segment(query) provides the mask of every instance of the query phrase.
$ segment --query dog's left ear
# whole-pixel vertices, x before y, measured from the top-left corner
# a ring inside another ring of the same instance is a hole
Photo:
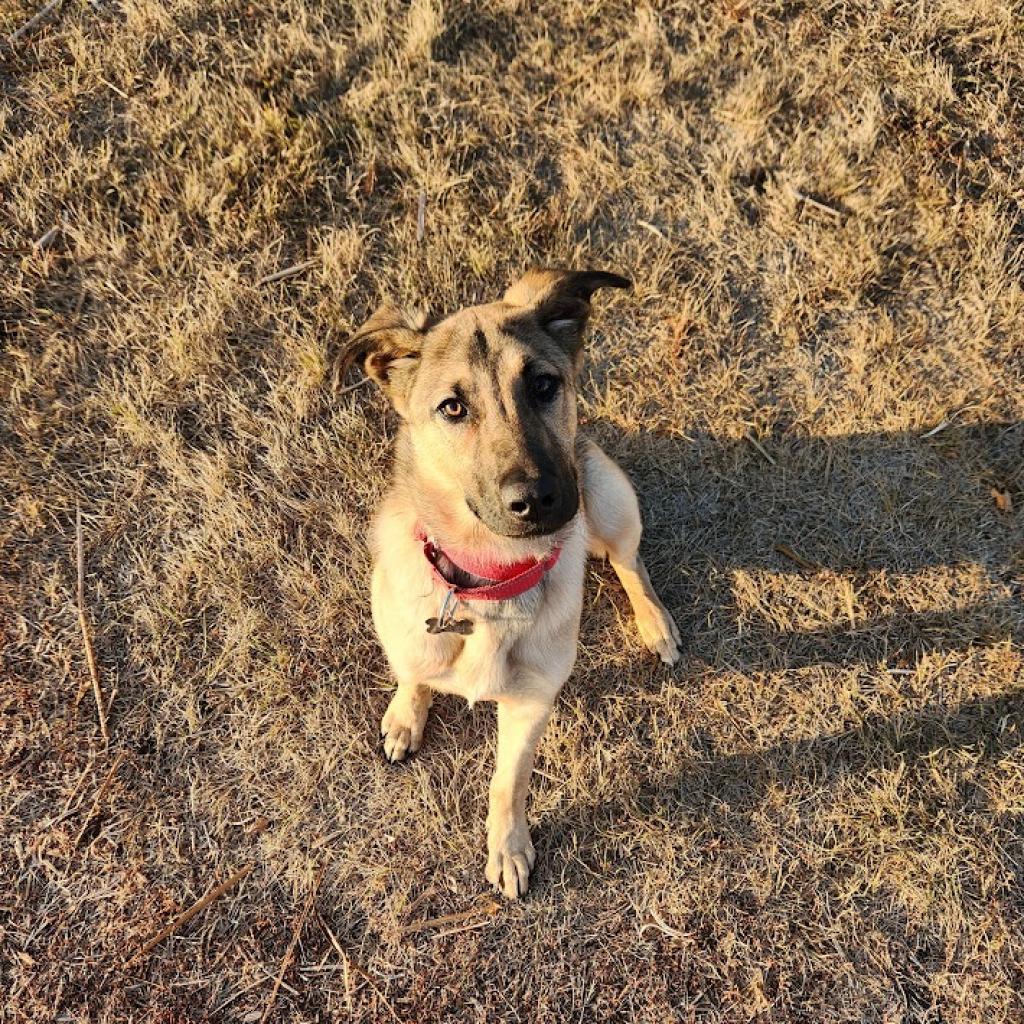
[[[633,285],[628,279],[617,274],[596,270],[574,271],[542,268],[531,270],[506,290],[503,301],[508,304],[532,309],[542,327],[574,357],[580,353],[585,328],[591,311],[590,298],[597,289],[608,287],[628,289]]]
[[[334,385],[337,389],[351,365],[361,361],[366,375],[374,380],[387,395],[400,415],[404,415],[407,397],[412,378],[419,361],[421,347],[424,336],[424,322],[413,318],[393,304],[386,303],[377,309],[371,317],[347,342],[335,366]]]

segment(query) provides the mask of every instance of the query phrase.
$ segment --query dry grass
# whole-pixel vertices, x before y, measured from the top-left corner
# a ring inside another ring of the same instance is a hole
[[[285,0],[67,0],[52,19],[0,53],[0,673],[0,1021],[247,1021],[272,1019],[434,1022],[511,1020],[1013,1022],[1024,1020],[1024,656],[1024,215],[1024,24],[1019,6],[994,0],[534,4]],[[612,574],[593,566],[578,665],[542,746],[531,807],[540,864],[529,899],[493,910],[482,876],[486,781],[494,747],[492,711],[441,700],[422,754],[406,768],[383,764],[375,738],[389,683],[369,622],[363,529],[387,468],[388,417],[368,388],[335,398],[327,387],[335,345],[385,293],[441,311],[499,293],[510,276],[535,263],[608,266],[636,278],[635,294],[602,302],[583,387],[586,426],[627,468],[643,494],[650,573],[682,625],[689,656],[672,676],[642,652]],[[102,748],[76,604],[75,503],[83,508],[88,613],[112,735]],[[143,959],[128,958],[211,888],[250,865],[251,873]],[[28,0],[0,6],[4,38],[36,10]],[[259,280],[308,259],[309,268],[276,283]],[[416,243],[419,195],[426,195],[424,239]]]

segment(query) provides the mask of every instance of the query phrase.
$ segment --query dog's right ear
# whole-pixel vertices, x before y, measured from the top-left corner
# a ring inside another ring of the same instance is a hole
[[[392,303],[386,303],[377,309],[369,319],[349,340],[341,354],[335,368],[334,385],[336,390],[353,363],[362,362],[365,373],[381,387],[400,415],[404,415],[408,392],[415,369],[418,365],[424,333],[422,325]]]

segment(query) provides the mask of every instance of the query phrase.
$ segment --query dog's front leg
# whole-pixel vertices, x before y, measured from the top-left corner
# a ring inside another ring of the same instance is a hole
[[[551,712],[551,702],[531,698],[505,697],[499,700],[497,709],[498,739],[495,771],[491,782],[488,818],[488,856],[486,878],[509,898],[517,898],[526,892],[535,854],[526,819],[525,806],[535,751]]]
[[[639,630],[645,645],[667,664],[675,664],[679,659],[680,634],[676,624],[654,590],[639,553],[642,525],[637,495],[625,474],[595,443],[589,442],[583,448],[582,456],[586,511],[591,553],[598,557],[607,557],[620,580],[633,608]]]
[[[398,687],[382,719],[381,728],[385,757],[393,763],[403,760],[407,753],[415,753],[421,745],[425,725],[432,700],[432,691],[427,685],[409,681],[399,681]]]

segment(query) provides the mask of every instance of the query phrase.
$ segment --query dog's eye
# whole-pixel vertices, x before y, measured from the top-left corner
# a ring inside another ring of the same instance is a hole
[[[543,374],[533,378],[531,385],[531,390],[534,398],[542,402],[550,402],[557,396],[561,382],[558,377],[547,374]]]
[[[464,403],[458,399],[454,398],[447,398],[438,408],[442,415],[449,421],[454,422],[464,419],[468,411]]]

